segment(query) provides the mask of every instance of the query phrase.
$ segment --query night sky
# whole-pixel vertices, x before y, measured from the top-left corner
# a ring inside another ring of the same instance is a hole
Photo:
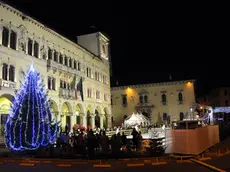
[[[111,82],[114,86],[117,80],[119,85],[134,84],[168,81],[171,73],[172,80],[193,79],[197,80],[196,88],[198,95],[211,88],[221,86],[228,86],[230,83],[229,53],[228,49],[229,43],[227,43],[227,24],[222,17],[215,16],[197,11],[187,14],[174,11],[160,10],[146,15],[137,11],[136,14],[131,13],[129,7],[123,4],[119,5],[102,1],[93,3],[94,1],[82,3],[78,1],[71,1],[66,1],[22,0],[7,0],[9,4],[22,11],[61,34],[76,42],[76,36],[85,33],[97,31],[105,32],[109,37],[111,41],[112,73]]]

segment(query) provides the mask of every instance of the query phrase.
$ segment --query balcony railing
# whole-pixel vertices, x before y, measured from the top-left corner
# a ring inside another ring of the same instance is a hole
[[[183,100],[178,100],[178,104],[183,104]]]
[[[80,73],[81,72],[77,70],[64,65],[49,59],[48,61],[47,59],[47,65],[48,69],[55,69],[61,72],[65,72],[74,74],[79,75]]]
[[[150,103],[139,103],[135,106],[138,107],[153,107],[154,105]]]
[[[74,99],[75,97],[75,90],[74,89],[70,89],[69,91],[69,89],[59,88],[59,96],[66,99]]]
[[[1,79],[0,80],[0,86],[3,87],[10,88],[14,88],[12,89],[16,88],[16,83],[14,82]]]
[[[162,105],[167,105],[167,102],[166,101],[162,101]]]

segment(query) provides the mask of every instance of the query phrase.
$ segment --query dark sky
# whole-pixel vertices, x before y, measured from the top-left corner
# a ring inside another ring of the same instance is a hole
[[[110,37],[111,43],[111,51],[113,75],[112,80],[113,85],[117,79],[120,85],[129,84],[135,84],[155,82],[168,81],[170,73],[173,80],[190,79],[197,79],[197,88],[200,93],[213,87],[228,85],[230,82],[229,72],[230,74],[229,57],[229,47],[227,29],[227,23],[222,16],[220,19],[217,15],[208,13],[191,10],[191,12],[183,12],[163,10],[155,11],[151,12],[147,15],[138,11],[131,13],[130,7],[123,4],[118,5],[108,1],[100,1],[100,3],[93,1],[82,1],[85,3],[80,3],[80,1],[66,1],[36,0],[8,0],[7,2],[26,13],[65,36],[75,41],[77,35],[87,32],[95,31],[90,26],[95,26],[97,30],[103,31]]]

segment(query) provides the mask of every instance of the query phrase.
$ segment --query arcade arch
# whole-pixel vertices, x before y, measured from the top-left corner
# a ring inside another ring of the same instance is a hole
[[[69,102],[64,102],[61,109],[61,114],[62,120],[61,118],[62,124],[62,129],[66,128],[64,129],[67,130],[67,128],[69,132],[70,131],[72,127],[71,124],[71,117],[70,117],[72,114],[72,110],[71,106]]]
[[[109,111],[107,107],[105,107],[103,111],[104,111],[103,118],[103,125],[106,129],[108,126],[108,119]]]
[[[90,126],[92,126],[92,119],[91,114],[93,114],[93,110],[91,106],[89,104],[86,109],[86,115],[87,123],[87,127]]]
[[[100,128],[102,128],[103,127],[100,121],[102,117],[103,119],[103,116],[101,116],[101,109],[98,105],[95,110],[95,127]]]
[[[72,120],[74,120],[76,124],[81,125],[83,124],[83,119],[82,115],[84,114],[83,107],[81,104],[77,104],[74,108],[74,113],[73,111],[75,118]]]
[[[57,104],[54,100],[50,100],[51,110],[52,115],[52,119],[58,120],[58,108]]]
[[[8,94],[4,94],[0,96],[0,136],[3,135],[3,131],[2,133],[4,125],[7,118],[8,113],[9,114],[12,102],[13,102],[14,97],[12,95]]]

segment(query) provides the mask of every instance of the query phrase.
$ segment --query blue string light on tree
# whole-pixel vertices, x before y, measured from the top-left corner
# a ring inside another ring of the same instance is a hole
[[[33,63],[24,79],[24,82],[19,89],[11,106],[11,110],[7,118],[5,126],[5,141],[8,148],[14,151],[36,150],[42,147],[44,147],[55,142],[60,129],[59,122],[52,120],[51,106],[50,105],[45,87],[40,77],[40,75],[34,68]]]

